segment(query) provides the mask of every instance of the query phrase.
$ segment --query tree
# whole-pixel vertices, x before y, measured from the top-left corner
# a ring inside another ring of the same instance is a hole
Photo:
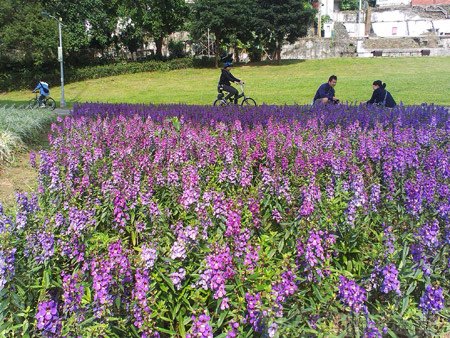
[[[242,39],[247,41],[252,38],[252,34],[253,22],[251,18],[255,4],[254,0],[246,0],[226,2],[218,0],[197,0],[192,5],[191,33],[194,38],[198,39],[209,30],[215,36],[216,44],[215,53],[216,67],[218,64],[220,46],[226,43],[233,42],[234,39]]]
[[[99,50],[102,54],[111,47],[118,44],[117,27],[120,17],[121,9],[125,8],[125,0],[78,0],[74,2],[63,0],[41,0],[45,5],[46,10],[53,16],[62,18],[64,25],[64,45],[66,50],[70,52],[85,52],[87,48],[93,48]]]
[[[281,49],[284,42],[294,43],[298,38],[306,35],[308,27],[310,26],[314,18],[315,12],[312,8],[307,0],[256,0],[257,4],[255,9],[256,21],[256,32],[265,46],[271,51],[274,52],[276,60],[281,60]]]
[[[50,22],[40,16],[42,8],[38,1],[30,1],[8,0],[0,2],[0,34],[0,53],[3,64],[11,66],[20,65],[24,65],[30,68],[36,66],[41,66],[52,62],[52,60],[56,60],[57,44],[57,27],[54,22]]]
[[[131,16],[133,23],[142,28],[143,32],[154,38],[156,46],[156,54],[158,57],[162,57],[162,47],[164,38],[173,33],[182,29],[186,18],[188,15],[188,8],[184,0],[133,0],[133,12]]]

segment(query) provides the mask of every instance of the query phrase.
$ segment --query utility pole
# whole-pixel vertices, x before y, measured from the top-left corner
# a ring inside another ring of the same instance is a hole
[[[64,93],[64,75],[63,54],[62,33],[62,18],[57,18],[51,15],[47,12],[43,11],[42,14],[43,15],[47,17],[51,18],[57,21],[58,23],[59,40],[58,53],[58,61],[60,62],[61,86],[61,92],[60,107],[63,108],[66,106],[65,98]]]
[[[319,0],[318,13],[318,36],[321,37],[322,37],[321,34],[321,7],[322,5],[321,0]]]

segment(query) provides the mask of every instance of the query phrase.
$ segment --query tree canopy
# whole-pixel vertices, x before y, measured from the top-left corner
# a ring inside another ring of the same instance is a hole
[[[16,65],[18,69],[23,66],[30,68],[41,67],[53,67],[57,64],[58,26],[57,20],[61,20],[63,27],[63,44],[66,63],[74,66],[91,64],[122,51],[136,52],[145,46],[145,42],[153,40],[156,46],[156,54],[161,58],[163,40],[173,32],[188,30],[194,40],[199,39],[208,31],[215,36],[216,60],[219,60],[219,53],[227,51],[228,47],[265,51],[280,58],[282,44],[287,41],[292,42],[305,34],[315,12],[306,0],[244,0],[229,2],[214,0],[196,0],[188,4],[183,0],[80,0],[69,2],[65,0],[0,0],[0,69],[10,69],[11,65]],[[49,15],[42,15],[45,10]]]

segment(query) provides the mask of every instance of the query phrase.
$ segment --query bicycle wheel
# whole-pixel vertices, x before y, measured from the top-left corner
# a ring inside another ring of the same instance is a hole
[[[241,106],[255,106],[257,105],[254,99],[247,97],[249,98],[246,98],[242,101]]]
[[[216,99],[213,104],[215,106],[227,106],[227,103],[222,99]]]
[[[45,104],[46,108],[50,108],[48,109],[53,110],[56,108],[56,103],[54,99],[50,97],[49,97],[45,100]]]
[[[26,107],[27,109],[31,109],[38,108],[38,100],[34,99],[31,99],[28,103]]]

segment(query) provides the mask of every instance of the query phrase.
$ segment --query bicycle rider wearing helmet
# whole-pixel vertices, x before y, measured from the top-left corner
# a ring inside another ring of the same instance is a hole
[[[219,90],[221,89],[229,93],[228,94],[225,98],[225,101],[234,96],[234,104],[237,104],[238,96],[238,90],[232,86],[231,87],[231,82],[234,82],[242,84],[245,83],[239,79],[235,77],[231,74],[230,69],[232,65],[232,62],[228,61],[224,63],[224,66],[221,70],[221,74],[218,86]]]

